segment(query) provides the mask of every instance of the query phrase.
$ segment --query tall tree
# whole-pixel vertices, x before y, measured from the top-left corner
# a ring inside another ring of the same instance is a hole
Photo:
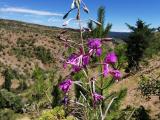
[[[160,32],[160,27],[159,28],[158,26],[157,31]]]
[[[95,38],[100,38],[107,37],[107,36],[109,32],[112,27],[112,24],[108,23],[105,27],[105,16],[106,10],[105,12],[105,7],[101,6],[102,7],[99,7],[97,15],[98,19],[97,17],[97,21],[101,23],[101,25],[98,25],[94,26],[92,22],[93,21],[88,22],[88,29],[89,27],[92,31],[90,35],[91,36]]]
[[[126,24],[131,31],[131,34],[129,36],[127,51],[128,63],[128,69],[127,67],[126,72],[129,72],[131,69],[138,70],[139,66],[139,63],[141,59],[143,56],[145,50],[148,46],[149,42],[151,39],[152,38],[154,29],[153,28],[149,28],[150,25],[145,23],[145,22],[141,21],[143,20],[138,19],[138,21],[137,21],[135,26],[132,26],[128,24]]]

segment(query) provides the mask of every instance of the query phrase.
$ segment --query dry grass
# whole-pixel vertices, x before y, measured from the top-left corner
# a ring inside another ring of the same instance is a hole
[[[142,97],[141,93],[138,91],[137,86],[138,88],[138,83],[140,80],[140,76],[143,75],[150,77],[155,78],[160,75],[160,63],[159,61],[160,57],[157,57],[149,61],[149,65],[147,66],[143,66],[143,69],[134,75],[132,75],[127,78],[126,78],[115,84],[113,86],[110,90],[110,92],[115,91],[119,91],[121,89],[126,88],[128,89],[127,94],[125,98],[122,102],[121,107],[122,109],[129,105],[137,107],[142,105],[143,106],[148,110],[150,111],[149,114],[151,115],[152,119],[156,119],[156,116],[159,112],[160,114],[160,101],[158,96],[151,96],[151,98],[152,99],[148,100],[144,97]]]
[[[61,62],[59,58],[60,58],[65,50],[65,48],[60,42],[57,37],[60,32],[64,30],[63,29],[57,28],[52,28],[38,25],[28,24],[21,22],[6,20],[1,20],[0,18],[0,44],[3,48],[0,52],[0,63],[1,67],[0,72],[1,72],[8,67],[9,67],[15,70],[20,74],[26,75],[30,74],[31,75],[34,69],[37,65],[43,69],[47,70],[50,69],[57,69],[57,71],[60,71],[64,74],[61,75],[63,75],[67,72],[60,69],[58,69],[62,67],[60,62]],[[53,58],[51,63],[46,63],[44,64],[41,60],[36,58],[36,56],[30,57],[23,55],[21,55],[17,56],[14,51],[13,53],[13,48],[20,48],[20,50],[23,48],[27,50],[31,50],[31,54],[33,52],[34,48],[38,46],[42,46],[46,49],[49,49]],[[24,45],[23,47],[19,47],[17,43],[19,39],[26,42],[33,41],[35,42],[31,45],[33,46]],[[73,30],[69,30],[67,34],[68,34],[69,37],[74,38],[75,41],[77,37],[75,37],[77,32]],[[0,86],[1,86],[4,80],[0,76]]]

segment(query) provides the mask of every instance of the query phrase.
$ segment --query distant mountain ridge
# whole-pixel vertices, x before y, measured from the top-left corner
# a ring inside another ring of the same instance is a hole
[[[53,29],[51,28],[56,29],[67,29],[73,31],[78,31],[78,29],[69,28],[65,28],[53,26],[47,26],[33,23],[29,23],[20,21],[12,20],[4,19],[0,19],[1,22],[4,21],[11,23],[15,23],[14,22],[18,24],[18,23],[22,25],[22,24],[25,25],[30,25],[40,27],[49,28]],[[108,36],[110,37],[123,39],[127,39],[130,33],[128,32],[117,32],[111,31],[113,32],[110,32]]]
[[[117,38],[125,40],[128,40],[128,37],[130,33],[128,32],[110,32],[108,36],[113,38]]]

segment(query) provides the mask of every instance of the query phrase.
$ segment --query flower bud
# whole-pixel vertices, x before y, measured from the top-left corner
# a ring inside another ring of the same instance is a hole
[[[87,6],[83,6],[83,10],[87,13],[89,13],[89,8],[88,10]]]
[[[71,5],[71,9],[74,9],[75,7],[75,0],[73,0],[72,4]]]

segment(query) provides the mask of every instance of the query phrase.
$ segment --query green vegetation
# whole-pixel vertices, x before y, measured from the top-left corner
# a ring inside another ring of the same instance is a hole
[[[6,47],[4,45],[0,44],[0,52],[4,50],[3,49]]]
[[[60,76],[58,80],[57,84],[53,85],[52,94],[52,98],[53,96],[52,101],[52,106],[53,108],[60,105],[61,93],[59,89],[59,85],[58,87],[60,81],[62,81],[62,77]]]
[[[153,37],[153,33],[154,29],[153,28],[149,28],[150,25],[148,25],[144,22],[142,20],[138,20],[136,23],[136,26],[132,26],[128,24],[126,24],[131,31],[131,33],[129,37],[129,39],[127,43],[128,44],[127,51],[127,55],[126,53],[128,60],[128,69],[127,67],[126,72],[128,72],[133,69],[138,70],[139,68],[139,63],[141,60],[147,47],[149,46],[149,41],[151,41]]]
[[[117,96],[117,97],[111,106],[109,111],[107,120],[112,120],[116,118],[120,113],[121,112],[120,107],[122,101],[125,97],[127,93],[127,89],[123,89],[119,91],[120,92],[110,94],[109,96],[114,96],[112,95],[116,96]]]
[[[15,70],[10,68],[6,68],[2,73],[5,79],[3,86],[3,88],[8,90],[9,92],[11,87],[12,81],[12,79],[19,79],[17,80],[21,79],[25,79],[26,78],[22,75],[18,73],[19,72]]]
[[[160,32],[160,27],[157,28],[158,32]]]
[[[33,88],[33,92],[34,90],[33,95],[34,93],[33,99],[34,97],[37,101],[38,100],[44,96],[46,91],[48,88],[47,89],[48,85],[47,87],[45,82],[46,78],[46,75],[44,71],[45,70],[40,69],[42,68],[36,67],[34,71],[33,72],[33,76],[32,77],[35,82]]]
[[[151,95],[158,96],[159,96],[160,99],[160,81],[157,77],[156,79],[152,78],[153,79],[149,78],[143,76],[142,75],[141,80],[139,83],[138,89],[139,89],[142,95],[148,98],[150,98]]]
[[[63,108],[61,107],[55,107],[55,108],[51,110],[47,110],[43,111],[42,115],[36,120],[74,120],[76,119],[72,116],[67,116],[66,118],[65,113],[65,112]]]
[[[22,56],[30,58],[33,57],[33,53],[32,49],[24,48],[26,47],[22,48],[18,48],[16,47],[12,49],[12,50],[16,56],[18,58],[22,58]]]
[[[7,109],[0,109],[0,120],[16,120],[17,118],[17,116],[13,110]]]
[[[49,63],[53,62],[53,58],[51,53],[49,49],[46,49],[42,46],[37,46],[39,47],[35,47],[34,50],[36,57],[42,61],[44,63]]]
[[[144,55],[146,58],[151,58],[156,55],[159,55],[160,51],[160,33],[156,32],[158,33],[155,33],[153,38],[149,41],[149,45],[148,48],[146,48]]]
[[[5,76],[5,81],[3,87],[4,88],[8,90],[9,91],[10,91],[11,85],[11,81],[14,77],[15,76],[14,71],[11,70],[11,69],[7,69],[3,72],[4,78]]]
[[[0,92],[0,108],[10,108],[16,112],[22,112],[23,105],[19,96],[15,95],[15,94],[4,89],[1,89]]]
[[[101,6],[100,8],[99,6],[98,12],[98,16],[97,14],[98,18],[97,20],[100,24],[101,22],[101,25],[98,25],[94,26],[92,21],[91,20],[88,24],[88,28],[90,28],[92,30],[88,37],[99,38],[106,38],[112,26],[112,24],[108,23],[106,27],[105,24],[105,7]]]
[[[13,48],[12,49],[13,52],[16,56],[18,58],[26,57],[31,58],[35,57],[40,60],[43,62],[41,63],[49,63],[53,62],[53,57],[49,49],[44,48],[46,47],[40,46],[36,46],[34,45],[35,41],[36,40],[24,40],[20,38],[17,41],[17,46]]]
[[[137,107],[139,108],[134,108],[130,106],[127,106],[127,107],[119,112],[119,114],[115,114],[114,118],[111,120],[151,120],[150,115],[149,117],[148,111],[142,106]]]
[[[23,57],[21,56],[30,58],[34,57],[34,53],[33,48],[35,41],[36,40],[29,40],[21,38],[18,38],[17,43],[16,41],[17,46],[12,48],[13,53],[18,57],[16,58],[20,58]]]
[[[24,40],[23,38],[18,38],[17,42],[16,42],[18,47],[29,47],[34,45],[35,41],[36,40],[30,39],[32,40],[26,40],[28,39]]]
[[[123,43],[119,43],[121,44],[117,44],[115,47],[115,51],[118,57],[117,69],[118,68],[119,69],[127,67],[127,59],[126,54],[127,48],[127,44]]]

